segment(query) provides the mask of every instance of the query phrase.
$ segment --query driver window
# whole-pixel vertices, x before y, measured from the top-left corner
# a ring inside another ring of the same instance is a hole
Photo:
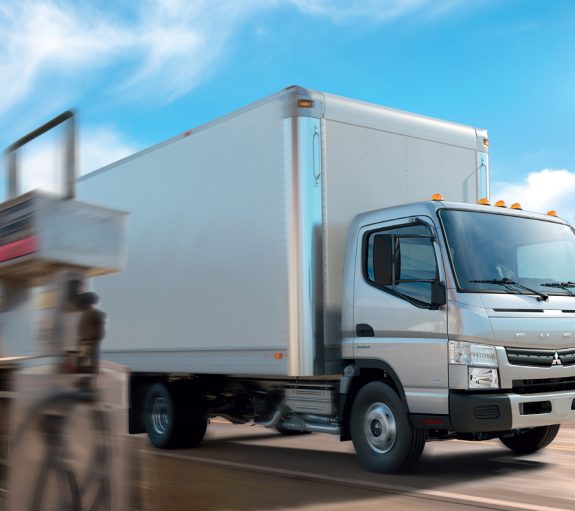
[[[431,303],[432,281],[437,278],[438,271],[433,242],[430,229],[425,224],[411,224],[382,230],[370,233],[367,240],[366,261],[366,276],[369,283],[375,286],[374,261],[373,245],[377,236],[394,235],[394,256],[393,261],[385,261],[385,264],[393,265],[393,284],[379,289],[392,292],[425,305]]]

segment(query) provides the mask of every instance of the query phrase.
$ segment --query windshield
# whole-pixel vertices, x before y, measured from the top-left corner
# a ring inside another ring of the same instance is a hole
[[[440,214],[458,284],[462,290],[516,293],[531,293],[523,285],[539,293],[563,295],[575,295],[575,237],[571,228],[563,224],[508,215],[483,212],[442,209]]]

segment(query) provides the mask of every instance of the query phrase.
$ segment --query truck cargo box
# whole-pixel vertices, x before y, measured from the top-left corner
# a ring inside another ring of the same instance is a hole
[[[336,373],[340,368],[342,281],[347,229],[356,214],[389,206],[429,199],[432,193],[441,192],[450,201],[471,202],[488,193],[487,133],[482,130],[300,88],[294,86],[231,114],[187,132],[81,178],[78,187],[79,199],[131,212],[127,262],[124,273],[98,278],[97,289],[104,309],[109,311],[110,335],[103,343],[104,358],[143,372],[200,373],[310,377]]]

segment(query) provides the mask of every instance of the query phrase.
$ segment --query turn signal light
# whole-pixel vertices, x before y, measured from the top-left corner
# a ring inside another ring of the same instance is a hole
[[[274,359],[279,360],[283,359],[284,357],[283,358],[283,353],[279,352],[275,352],[274,355]]]
[[[555,210],[551,210],[547,212],[547,215],[556,217],[558,216],[556,211]]]
[[[432,195],[431,200],[436,201],[444,201],[444,199],[443,195],[439,193],[436,193]]]
[[[484,138],[483,141],[483,145],[487,147],[489,146],[489,140],[486,138]]]
[[[510,207],[511,209],[522,210],[522,208],[520,204],[521,203],[513,203]]]
[[[494,205],[494,206],[499,207],[505,208],[506,206],[505,201],[501,200],[498,200]]]
[[[491,205],[488,199],[486,198],[480,198],[477,202],[477,204],[482,205],[486,205],[490,206]]]

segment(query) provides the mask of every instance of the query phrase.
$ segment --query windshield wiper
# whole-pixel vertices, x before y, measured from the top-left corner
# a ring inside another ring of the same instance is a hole
[[[507,287],[507,289],[512,290],[513,287],[517,288],[522,289],[536,295],[538,301],[548,301],[549,297],[545,294],[537,291],[517,282],[514,281],[508,278],[503,278],[501,279],[470,280],[469,282],[475,283],[479,283],[499,285]]]
[[[575,287],[575,282],[567,281],[569,282],[558,282],[544,283],[540,284],[541,286],[558,288],[562,289],[568,293],[570,295],[574,295],[575,293],[574,293],[568,288],[573,287]]]

